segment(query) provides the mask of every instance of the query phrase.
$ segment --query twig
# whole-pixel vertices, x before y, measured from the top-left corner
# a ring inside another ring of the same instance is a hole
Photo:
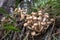
[[[60,32],[59,32],[52,34],[52,36],[59,34],[60,34]]]
[[[34,40],[34,37],[32,35],[32,40]]]
[[[24,26],[21,32],[21,34],[19,34],[19,36],[20,40],[21,40],[21,39],[24,34],[25,27],[24,29]]]
[[[11,31],[8,32],[8,33],[3,36],[0,40],[4,39]]]
[[[13,36],[13,39],[11,40],[15,40],[16,38],[16,33],[17,35],[16,31]]]
[[[22,40],[27,40],[28,36],[30,31],[28,31],[24,39]]]

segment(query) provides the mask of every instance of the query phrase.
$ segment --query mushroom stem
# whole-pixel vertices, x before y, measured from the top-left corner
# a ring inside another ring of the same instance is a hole
[[[43,22],[45,22],[47,18],[44,17],[43,20]]]

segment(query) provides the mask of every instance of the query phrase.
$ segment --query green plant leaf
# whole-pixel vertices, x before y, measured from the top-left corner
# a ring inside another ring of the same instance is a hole
[[[4,8],[0,7],[0,13],[4,14],[8,14]]]
[[[4,24],[4,28],[3,26],[4,29],[10,31],[8,30],[16,31],[20,32],[20,29],[16,28],[13,24],[9,24],[8,23]]]

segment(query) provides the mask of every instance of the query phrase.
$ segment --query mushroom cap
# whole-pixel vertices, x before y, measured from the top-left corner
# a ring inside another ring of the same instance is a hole
[[[42,19],[42,17],[38,17],[38,20],[41,21]]]
[[[24,27],[28,26],[28,23],[24,23]]]
[[[33,12],[31,14],[35,16],[37,13]]]
[[[32,34],[30,35],[35,36],[36,32],[34,31],[30,33]]]
[[[46,14],[45,12],[44,17],[49,18],[49,14],[47,12]]]
[[[32,20],[28,20],[27,23],[30,24],[32,23]]]
[[[27,20],[29,20],[29,17],[26,17]]]
[[[31,16],[27,16],[26,19],[28,20],[32,20],[33,17]]]
[[[38,23],[34,23],[33,26],[38,26]]]
[[[41,22],[41,25],[46,25],[46,22]]]
[[[37,17],[33,17],[33,20],[37,20]]]
[[[52,22],[56,20],[53,18],[50,19],[51,23]]]
[[[44,15],[42,13],[38,13],[39,17],[40,16]]]
[[[34,17],[30,16],[29,19],[32,19]]]
[[[39,9],[38,13],[42,13],[41,9],[40,11]]]
[[[34,27],[36,26],[32,26],[32,29],[36,28]]]
[[[49,24],[47,25],[51,24],[51,21],[50,21],[46,23]]]

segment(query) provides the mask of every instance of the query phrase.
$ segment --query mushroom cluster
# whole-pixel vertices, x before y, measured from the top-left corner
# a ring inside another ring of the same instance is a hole
[[[55,21],[54,18],[50,18],[48,13],[43,13],[41,10],[37,12],[33,12],[29,15],[30,14],[25,14],[27,13],[22,10],[18,10],[20,11],[14,10],[17,11],[19,14],[20,12],[20,20],[23,20],[24,18],[25,22],[23,26],[24,26],[24,27],[29,29],[30,30],[32,31],[29,33],[33,36],[43,33],[46,29],[47,31],[47,29],[51,23],[53,23]]]
[[[36,12],[32,12],[31,15],[27,15],[25,21],[26,19],[26,23],[24,23],[24,27],[28,28],[28,29],[32,30],[31,33],[32,36],[34,36],[38,34],[40,34],[46,30],[53,21],[54,23],[54,19],[52,17],[51,20],[48,13],[42,13],[42,11],[38,11],[36,14]]]

